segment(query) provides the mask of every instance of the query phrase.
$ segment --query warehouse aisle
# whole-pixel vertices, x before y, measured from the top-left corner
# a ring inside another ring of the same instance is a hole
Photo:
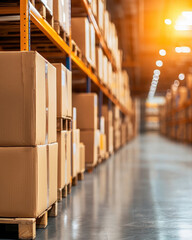
[[[69,240],[73,239],[84,240],[106,240],[104,239],[117,240],[125,239],[132,240],[175,240],[180,239],[185,240],[192,239],[192,148],[172,142],[157,135],[151,134],[147,134],[139,137],[121,150],[111,159],[97,168],[93,174],[86,174],[85,180],[76,187],[72,189],[72,193],[68,199],[59,204],[59,216],[55,219],[51,219],[47,230],[37,230],[37,239],[62,239]]]

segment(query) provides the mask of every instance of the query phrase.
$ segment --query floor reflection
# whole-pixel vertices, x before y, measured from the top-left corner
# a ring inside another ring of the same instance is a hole
[[[151,134],[141,136],[123,148],[107,161],[103,163],[91,174],[86,174],[85,180],[72,189],[72,193],[64,200],[59,205],[59,213],[57,218],[49,219],[49,224],[46,230],[37,230],[37,239],[46,239],[85,240],[89,239],[94,240],[157,240],[185,240],[192,239],[192,169],[191,165],[192,161],[192,150],[190,146],[181,145],[167,140],[157,135]]]

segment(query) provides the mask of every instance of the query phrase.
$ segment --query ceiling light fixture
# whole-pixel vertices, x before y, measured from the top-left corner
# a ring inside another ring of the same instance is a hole
[[[161,56],[165,56],[166,54],[166,50],[162,49],[160,51],[159,49],[159,53]]]
[[[156,62],[156,66],[161,67],[163,66],[163,62],[161,60],[157,60]]]
[[[179,77],[179,80],[184,80],[185,78],[185,74],[184,73],[180,73],[178,77]]]
[[[165,21],[164,21],[166,25],[171,25],[172,23],[171,19],[165,19]]]

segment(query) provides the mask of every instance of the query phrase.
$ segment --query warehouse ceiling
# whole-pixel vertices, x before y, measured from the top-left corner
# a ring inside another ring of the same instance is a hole
[[[153,75],[153,71],[157,69],[156,64],[157,60],[163,60],[163,67],[159,68],[161,72],[156,92],[156,95],[165,95],[166,92],[178,77],[179,73],[187,73],[191,65],[192,53],[175,53],[175,47],[187,46],[192,49],[192,31],[175,31],[175,25],[176,21],[183,11],[192,11],[192,2],[187,0],[161,0],[157,1],[151,0],[107,0],[107,9],[110,11],[112,19],[115,23],[117,28],[119,39],[119,46],[123,51],[123,67],[127,69],[130,77],[130,82],[131,92],[133,96],[147,97],[150,87]],[[167,53],[164,57],[159,55],[159,49],[165,49]],[[172,23],[171,25],[165,25],[165,19],[171,19]]]

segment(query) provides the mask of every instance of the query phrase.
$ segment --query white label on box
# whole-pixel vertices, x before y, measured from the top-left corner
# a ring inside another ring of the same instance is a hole
[[[76,108],[73,108],[73,120],[76,121]]]
[[[77,154],[76,153],[76,143],[73,143],[73,155]]]
[[[94,106],[97,107],[97,96],[94,96]]]

